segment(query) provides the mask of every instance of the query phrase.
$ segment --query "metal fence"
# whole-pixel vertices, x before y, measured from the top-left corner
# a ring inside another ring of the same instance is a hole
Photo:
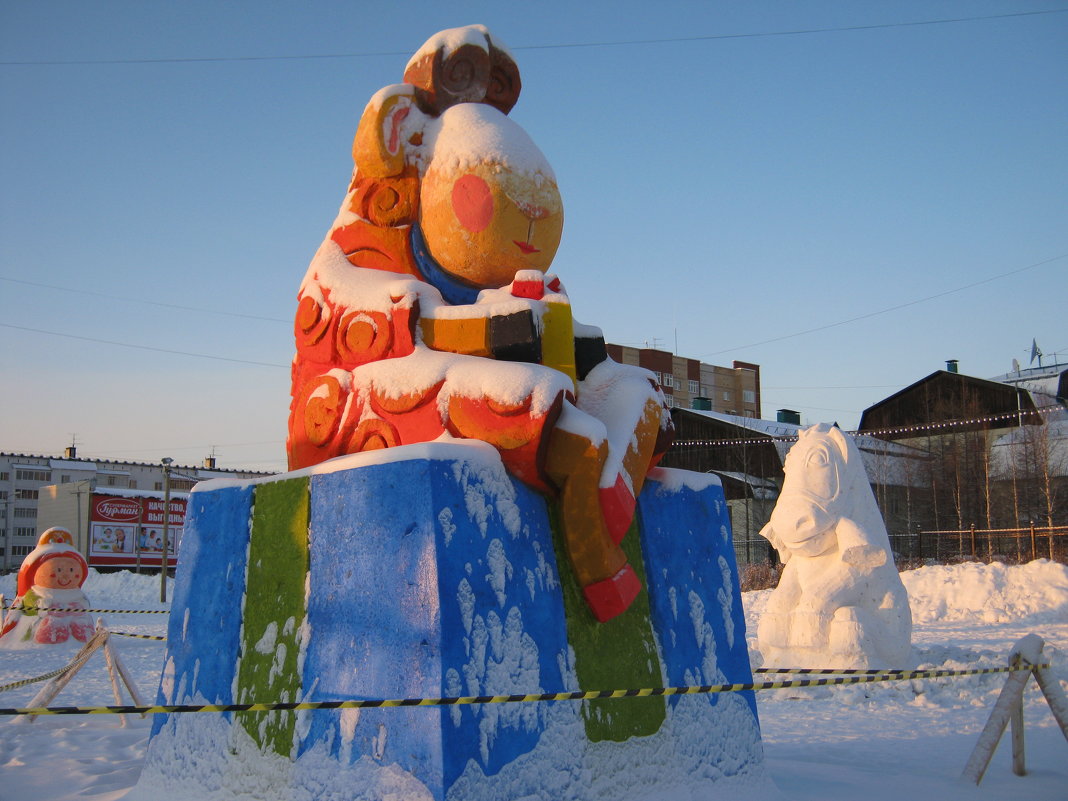
[[[951,530],[918,530],[914,533],[890,535],[891,547],[899,560],[933,560],[943,562],[965,559],[998,560],[1021,562],[1042,558],[1068,563],[1068,526],[1039,526],[1031,524],[1021,528],[981,529],[973,525],[967,529]]]

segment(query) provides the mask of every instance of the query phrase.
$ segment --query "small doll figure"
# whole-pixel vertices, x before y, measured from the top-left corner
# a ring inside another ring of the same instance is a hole
[[[81,588],[87,574],[87,565],[84,558],[74,547],[72,534],[64,528],[52,527],[42,534],[35,549],[25,557],[18,575],[17,595],[0,634],[0,645],[30,642],[53,644],[65,642],[72,638],[80,642],[86,642],[93,634],[94,626],[88,613],[89,603]]]

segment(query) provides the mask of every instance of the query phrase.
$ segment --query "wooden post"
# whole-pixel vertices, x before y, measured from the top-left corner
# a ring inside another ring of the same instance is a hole
[[[970,527],[970,531],[971,553],[973,558],[977,558],[977,553],[975,535],[975,525],[973,522]]]
[[[112,688],[114,698],[117,705],[122,705],[123,701],[119,685],[117,673],[111,652],[109,640],[105,639],[103,649],[110,684]],[[125,713],[119,715],[121,727],[126,728],[127,722]],[[97,630],[103,629],[102,622],[98,619],[97,624]]]
[[[1031,553],[1031,557],[1032,561],[1037,558],[1036,539],[1035,527],[1033,520],[1030,523],[1030,533]]]
[[[1023,692],[1031,672],[1026,670],[1017,670],[1010,674],[997,700],[994,708],[962,773],[962,778],[978,786],[1006,727],[1018,708],[1020,712],[1019,740],[1020,752],[1017,760],[1015,732],[1013,737],[1014,745],[1014,772],[1018,765],[1023,768],[1022,707]],[[1014,647],[1009,660],[1010,667],[1017,667],[1024,663],[1035,664],[1040,660],[1044,643],[1038,635],[1030,634],[1018,641]]]
[[[1048,526],[1047,529],[1048,533],[1049,551],[1049,557],[1050,561],[1054,561],[1054,532],[1052,526]]]
[[[1018,776],[1026,776],[1023,703],[1023,695],[1021,691],[1010,711],[1010,720],[1012,751],[1012,765],[1013,773]],[[1026,684],[1026,673],[1024,678]]]
[[[27,706],[32,707],[47,706],[71,680],[94,652],[102,646],[108,637],[108,631],[99,625],[94,634],[85,644],[71,661],[63,673],[49,681],[31,700]],[[19,722],[32,722],[37,716],[21,716],[15,720]]]
[[[1036,667],[1032,671],[1064,736],[1068,741],[1068,699],[1060,683],[1050,668]]]

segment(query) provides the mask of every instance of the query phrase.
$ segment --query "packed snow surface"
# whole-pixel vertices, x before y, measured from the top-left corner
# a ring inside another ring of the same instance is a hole
[[[1025,696],[1027,777],[1012,775],[1007,734],[978,790],[958,778],[1005,681],[1004,673],[985,676],[765,691],[757,694],[767,763],[781,794],[768,798],[885,801],[892,799],[954,801],[1026,797],[1031,801],[1068,797],[1068,746],[1033,681]],[[913,659],[923,668],[964,669],[1003,666],[1014,643],[1029,632],[1040,635],[1063,687],[1068,685],[1068,566],[1040,560],[1020,566],[970,564],[926,567],[902,574],[914,614]],[[31,799],[55,801],[111,801],[124,798],[137,780],[144,758],[151,721],[128,715],[125,728],[118,716],[46,716],[28,724],[10,717],[0,718],[0,801]],[[96,608],[160,610],[158,576],[140,576],[125,572],[102,575],[91,571],[84,587]],[[145,698],[153,701],[164,659],[164,642],[118,637],[113,642]],[[65,664],[78,649],[74,644],[0,653],[0,685],[49,672]],[[52,704],[57,705],[98,705],[114,703],[102,655],[95,655]],[[162,635],[166,630],[166,615],[103,614],[112,631]],[[755,647],[756,622],[771,591],[743,593],[753,667],[762,661]],[[0,693],[3,708],[25,706],[42,685],[34,684]],[[0,577],[0,591],[10,600],[15,591],[15,575]],[[700,801],[663,792],[648,801]],[[548,763],[540,768],[550,782],[554,768]]]

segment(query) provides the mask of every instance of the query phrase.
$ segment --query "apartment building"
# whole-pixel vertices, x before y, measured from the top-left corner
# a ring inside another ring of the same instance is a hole
[[[761,418],[760,365],[734,360],[731,367],[716,366],[661,350],[650,348],[638,348],[608,343],[606,347],[609,355],[617,362],[641,366],[652,371],[663,388],[668,404],[673,408],[705,410],[752,418]]]
[[[69,447],[61,458],[56,456],[11,453],[0,453],[0,572],[17,569],[25,556],[35,547],[38,535],[54,523],[38,518],[39,502],[49,486],[81,483],[93,490],[135,490],[162,492],[164,488],[164,466],[160,463],[151,463],[78,458],[74,447]],[[255,478],[268,473],[216,468],[214,458],[208,457],[200,466],[171,465],[170,488],[172,492],[187,492],[199,481],[214,478]]]

